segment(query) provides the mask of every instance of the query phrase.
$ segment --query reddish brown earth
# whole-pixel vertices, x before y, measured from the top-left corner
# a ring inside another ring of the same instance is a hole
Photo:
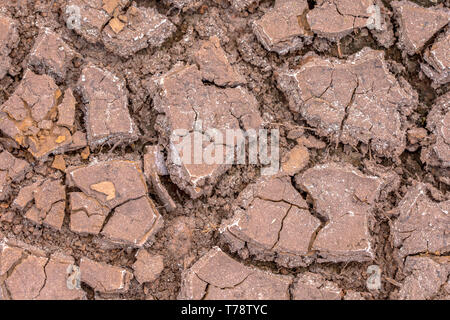
[[[162,0],[72,0],[0,1],[0,299],[378,299],[450,299],[450,45],[450,2],[446,0],[358,0]],[[170,136],[175,129],[185,129],[190,134],[200,131],[207,143],[215,143],[204,132],[209,129],[280,129],[280,172],[272,176],[261,175],[262,165],[194,164],[174,161]],[[368,8],[379,8],[380,16],[370,24],[372,13]],[[196,128],[195,120],[203,120],[203,130]],[[79,8],[79,26],[73,16]],[[381,270],[379,278],[370,270]]]

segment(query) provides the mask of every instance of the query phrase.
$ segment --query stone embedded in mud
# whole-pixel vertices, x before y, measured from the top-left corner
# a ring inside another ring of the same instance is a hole
[[[194,58],[201,71],[203,79],[213,83],[218,86],[235,86],[244,84],[246,82],[244,78],[234,70],[229,62],[225,52],[221,47],[219,38],[216,36],[212,36],[208,41],[204,41],[199,50],[195,53]]]
[[[210,193],[218,178],[232,166],[224,162],[225,158],[219,162],[208,164],[204,157],[208,149],[224,148],[223,154],[227,154],[227,149],[235,147],[231,144],[226,146],[219,142],[212,141],[211,137],[206,134],[212,130],[217,130],[225,136],[226,129],[237,130],[258,129],[263,123],[258,111],[258,104],[254,96],[242,87],[230,88],[220,88],[215,86],[205,85],[202,81],[202,72],[194,65],[177,66],[164,75],[155,80],[156,92],[153,98],[155,108],[160,114],[157,119],[157,129],[160,134],[161,144],[165,146],[168,153],[167,160],[167,166],[172,181],[194,198]],[[188,157],[182,154],[182,150],[177,149],[176,143],[171,138],[178,138],[183,141],[180,137],[181,131],[190,136],[192,141],[198,136],[205,140],[201,149],[201,163],[196,162],[194,152],[191,152],[191,159],[184,159]],[[201,124],[202,128],[197,127]]]
[[[433,45],[425,51],[423,57],[427,64],[421,64],[422,71],[433,81],[433,86],[436,87],[450,82],[450,28],[445,34],[437,38]]]
[[[167,174],[167,169],[164,163],[164,158],[160,150],[158,144],[153,146],[146,146],[145,152],[143,160],[144,164],[144,172],[148,182],[151,184],[159,199],[163,203],[166,210],[170,212],[176,209],[176,204],[160,180],[159,175],[163,175]]]
[[[68,127],[73,131],[75,107],[76,102],[70,89],[67,89],[64,93],[64,98],[61,99],[62,93],[52,78],[46,75],[37,75],[28,69],[14,94],[0,107],[0,130],[7,136],[12,139],[21,146],[26,148],[36,159],[45,160],[49,154],[62,152],[76,149],[78,146],[72,143],[73,137]],[[70,111],[70,114],[59,114],[59,111]],[[60,117],[65,120],[58,123]]]
[[[446,168],[450,168],[450,92],[437,99],[434,105],[428,115],[427,120],[427,129],[431,131],[435,138],[435,142],[430,146],[422,150],[421,160],[432,166]]]
[[[127,91],[124,80],[120,79],[110,72],[90,64],[83,68],[81,76],[78,82],[78,86],[83,97],[84,102],[86,105],[86,127],[89,146],[94,147],[105,142],[112,143],[117,141],[128,142],[137,140],[137,130],[135,125],[129,114],[128,105]]]
[[[450,237],[448,233],[450,226],[450,200],[440,202],[436,202],[429,198],[426,185],[419,183],[409,189],[397,208],[398,216],[391,224],[391,231],[394,246],[397,250],[397,255],[399,259],[403,259],[408,256],[426,253],[438,254],[450,251]]]
[[[355,146],[360,142],[370,145],[373,151],[380,155],[397,159],[406,147],[406,139],[405,126],[407,122],[406,118],[418,103],[417,94],[403,78],[397,80],[389,71],[382,51],[376,51],[368,48],[364,49],[344,61],[331,58],[323,58],[313,55],[305,57],[299,69],[279,71],[277,78],[278,85],[288,98],[291,111],[304,117],[309,124],[317,129],[317,133],[322,136],[329,136],[332,140]]]
[[[289,287],[293,280],[291,276],[285,276],[273,274],[269,272],[246,266],[234,260],[217,247],[215,247],[198,260],[192,267],[182,273],[182,284],[178,299],[183,300],[201,300],[199,299],[211,300],[289,300]]]
[[[69,194],[70,200],[70,230],[77,233],[97,234],[100,232],[104,222],[109,212],[109,209],[102,205],[95,199],[86,195],[81,192],[73,192]]]
[[[292,185],[289,177],[280,177],[262,178],[255,183],[246,187],[238,197],[234,216],[229,220],[223,221],[220,231],[224,241],[229,244],[232,251],[237,251],[241,255],[246,256],[245,248],[253,255],[260,260],[275,261],[280,264],[289,267],[304,266],[311,262],[309,251],[310,242],[321,224],[319,220],[310,213],[306,202],[301,195]]]
[[[67,69],[71,62],[76,56],[76,52],[69,47],[60,37],[60,36],[48,28],[43,28],[40,32],[31,51],[29,59],[29,65],[35,68],[40,73],[45,73],[54,77],[58,82],[62,82],[65,80]]]
[[[104,162],[95,163],[85,166],[67,168],[67,182],[69,186],[79,188],[84,196],[76,195],[72,203],[71,230],[83,233],[96,233],[100,232],[113,243],[124,244],[134,246],[141,246],[151,239],[161,226],[162,219],[151,199],[147,196],[148,192],[144,176],[137,163],[129,161],[113,160]],[[108,214],[112,215],[104,227],[104,220]]]
[[[342,289],[338,285],[333,282],[326,280],[323,276],[309,272],[305,272],[297,276],[291,291],[292,296],[294,300],[341,300],[343,293]]]
[[[400,28],[399,30],[400,40],[398,46],[410,55],[413,55],[420,52],[420,51],[425,44],[432,36],[449,23],[450,19],[450,9],[446,8],[432,7],[426,8],[409,1],[394,1],[389,5],[391,5]]]
[[[315,210],[327,223],[319,230],[315,239],[311,246],[311,250],[316,251],[318,256],[318,261],[336,262],[369,261],[375,257],[374,242],[369,230],[370,226],[373,221],[373,212],[375,204],[384,185],[384,181],[378,177],[365,175],[352,166],[335,163],[328,163],[308,169],[297,181],[312,198]]]
[[[11,18],[5,16],[0,14],[0,79],[2,79],[7,73],[11,66],[11,59],[9,55],[14,48],[16,48],[20,40],[19,35],[17,28],[17,22]]]
[[[79,285],[79,277],[74,276],[73,270],[77,268],[72,257],[58,254],[54,254],[49,256],[41,250],[18,243],[3,239],[0,249],[0,290],[4,299],[19,300],[77,300],[86,298],[85,294],[81,289]],[[70,282],[74,282],[72,286],[67,285]]]
[[[15,157],[7,151],[2,151],[0,154],[0,201],[3,201],[7,199],[10,193],[11,189],[11,184],[14,182],[19,182],[23,180],[26,173],[32,168],[27,161],[20,159]]]
[[[408,258],[407,256],[404,267],[404,271],[407,275],[398,293],[398,298],[404,300],[426,300],[433,299],[439,292],[442,287],[447,281],[448,277],[450,274],[450,261],[449,257],[441,257],[413,256]]]
[[[134,275],[137,281],[142,284],[146,282],[151,282],[156,280],[164,269],[163,256],[159,255],[154,255],[150,254],[144,249],[140,249],[136,255],[136,261],[133,265]]]
[[[133,277],[132,273],[123,268],[109,265],[101,262],[96,262],[86,258],[82,258],[80,262],[81,281],[84,282],[97,292],[104,293],[119,293],[128,291],[130,282]]]
[[[129,0],[68,0],[66,5],[63,9],[63,15],[68,27],[72,29],[84,38],[91,43],[97,43],[101,38],[101,33],[104,27],[112,17],[120,12],[129,2]]]
[[[106,48],[116,54],[122,57],[128,57],[140,50],[149,47],[154,48],[158,47],[173,34],[176,29],[174,25],[164,16],[158,13],[156,9],[152,8],[138,7],[131,5],[124,14],[118,16],[112,19],[107,26],[103,29],[102,36],[102,40]]]
[[[261,18],[253,23],[253,30],[258,39],[267,50],[276,52],[279,54],[285,54],[291,51],[300,49],[311,41],[313,35],[306,21],[306,14],[308,10],[308,2],[305,0],[293,0],[283,1],[277,0],[274,7]]]
[[[33,205],[29,208],[25,214],[25,217],[37,224],[42,224],[50,226],[60,231],[63,223],[65,212],[65,203],[66,199],[65,188],[61,180],[45,179],[47,180],[39,181],[21,189],[18,196],[14,201],[14,205],[20,209],[23,209],[34,200]]]

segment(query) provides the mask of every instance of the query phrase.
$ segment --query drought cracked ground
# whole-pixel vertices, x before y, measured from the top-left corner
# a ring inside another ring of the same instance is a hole
[[[0,1],[0,299],[336,299],[340,300],[387,299],[450,299],[450,59],[450,1],[328,0],[135,0]],[[189,135],[201,132],[206,145],[218,143],[205,132],[209,129],[279,129],[281,168],[275,176],[262,175],[263,164],[212,164],[175,161],[171,133],[182,128]],[[200,119],[204,129],[195,126]]]

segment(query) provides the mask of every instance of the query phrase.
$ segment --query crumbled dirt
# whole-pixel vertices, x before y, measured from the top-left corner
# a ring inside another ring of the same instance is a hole
[[[361,0],[160,0],[26,0],[17,2],[0,0],[0,299],[336,299],[340,300],[387,299],[450,299],[450,194],[450,92],[449,32],[450,6],[449,0]],[[203,139],[202,152],[214,144],[237,153],[233,146],[215,140],[211,129],[279,129],[280,172],[271,176],[263,176],[264,163],[252,164],[187,163],[171,141],[173,132]]]

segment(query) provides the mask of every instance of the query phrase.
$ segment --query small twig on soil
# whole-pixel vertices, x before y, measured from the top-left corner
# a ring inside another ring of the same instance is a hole
[[[384,277],[385,280],[395,286],[400,287],[402,286],[402,284],[396,281],[395,280],[388,277]]]
[[[338,40],[337,43],[337,49],[339,58],[342,58],[342,53],[340,44],[340,40]]]

